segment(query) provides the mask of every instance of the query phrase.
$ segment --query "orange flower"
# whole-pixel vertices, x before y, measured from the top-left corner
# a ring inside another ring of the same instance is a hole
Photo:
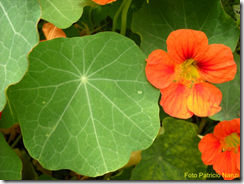
[[[0,118],[1,120],[2,111],[0,113]]]
[[[117,0],[93,0],[94,2],[100,5],[105,5],[115,1]]]
[[[49,40],[60,37],[66,37],[66,35],[63,31],[63,30],[58,28],[52,24],[50,23],[45,23],[43,26],[42,30],[47,40]]]
[[[199,149],[202,153],[202,159],[204,164],[209,165],[213,165],[213,169],[219,174],[226,180],[231,180],[235,178],[240,177],[240,118],[235,119],[228,121],[223,121],[216,125],[213,132],[206,135],[202,138],[198,145]]]
[[[219,105],[222,99],[222,94],[220,90],[208,82],[215,83],[222,83],[234,79],[237,69],[231,49],[225,45],[217,44],[208,45],[208,40],[204,32],[187,29],[181,29],[171,32],[166,41],[168,53],[159,49],[152,52],[147,59],[146,72],[147,78],[151,84],[160,89],[162,95],[160,103],[166,113],[174,117],[185,119],[189,118],[194,114],[201,117],[211,116],[220,111],[221,109]]]

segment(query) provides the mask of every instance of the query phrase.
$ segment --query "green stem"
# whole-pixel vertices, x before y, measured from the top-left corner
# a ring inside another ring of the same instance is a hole
[[[117,20],[120,13],[126,2],[126,0],[124,0],[119,8],[116,13],[113,19],[113,24],[112,31],[115,32],[117,24]]]
[[[18,134],[20,135],[16,138],[14,142],[11,146],[12,150],[13,149],[22,137],[22,134]]]
[[[197,134],[200,134],[205,126],[207,122],[206,119],[202,119],[199,125],[199,127],[197,131]]]
[[[127,15],[130,5],[132,1],[133,0],[123,0],[127,2],[126,3],[123,9],[122,13],[121,26],[121,30],[120,34],[123,35],[125,35],[126,31],[127,23]]]
[[[92,29],[94,28],[92,20],[92,15],[93,7],[91,6],[89,10],[89,22],[91,23]]]

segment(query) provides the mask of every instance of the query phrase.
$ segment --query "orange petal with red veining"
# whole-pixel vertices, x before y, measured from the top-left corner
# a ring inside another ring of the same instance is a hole
[[[115,0],[93,0],[94,2],[100,5],[105,5],[112,2],[117,1]]]
[[[146,68],[145,69],[147,78],[149,82],[157,88],[160,89],[162,89],[169,86],[173,81],[175,78],[176,74],[174,68],[175,70],[175,65],[174,63],[166,52],[162,50],[158,49],[158,50],[153,51],[146,60],[147,62]]]
[[[222,177],[226,180],[231,180],[240,176],[240,172],[237,167],[236,160],[236,156],[238,155],[232,151],[223,151],[219,156],[217,160],[216,158],[214,165],[213,163],[213,168],[218,174],[222,175]]]
[[[168,37],[166,42],[167,44],[167,49],[170,56],[173,60],[179,64],[180,64],[186,60],[191,59],[198,58],[202,58],[205,52],[207,51],[208,47],[208,41],[207,37],[204,32],[192,30],[190,29],[180,29],[170,33]]]
[[[200,60],[197,61],[197,65],[198,71],[201,76],[204,79],[212,83],[221,83],[229,81],[233,79],[234,79],[237,69],[236,63],[235,63],[232,52],[230,48],[224,45],[220,44],[211,44],[213,45],[209,45],[209,48],[205,55],[205,57]]]
[[[201,157],[204,164],[208,165],[212,165],[214,162],[214,160],[218,158],[219,154],[221,154],[222,150],[221,144],[219,139],[217,138],[212,134],[206,134],[201,140],[198,145],[199,150],[202,152],[202,156]]]
[[[186,86],[184,84],[173,82],[171,85],[166,88],[160,90],[161,92],[161,99],[160,104],[163,108],[165,112],[171,116],[183,119],[187,119],[191,117],[193,114],[192,112],[188,110],[186,103],[188,95],[190,91],[190,89]]]
[[[63,30],[58,28],[52,24],[50,23],[45,23],[43,26],[42,30],[47,40],[49,40],[60,37],[66,37],[66,35],[63,31]]]
[[[188,109],[196,115],[202,117],[211,116],[215,114],[221,110],[221,107],[218,106],[220,105],[222,98],[222,94],[220,90],[218,88],[211,84],[206,82],[202,82],[200,83],[194,84],[191,89],[189,96],[187,100],[187,105]]]
[[[229,135],[235,132],[239,134],[240,134],[240,118],[236,118],[238,119],[234,119],[229,121],[223,121],[217,124],[215,127],[213,132],[214,136],[220,139],[224,138]]]

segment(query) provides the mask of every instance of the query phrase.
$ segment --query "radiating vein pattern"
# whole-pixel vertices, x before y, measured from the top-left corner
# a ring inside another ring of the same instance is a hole
[[[83,175],[96,176],[116,170],[126,164],[132,151],[145,149],[152,143],[159,129],[158,109],[157,102],[159,93],[147,81],[144,70],[145,66],[145,56],[132,41],[116,33],[100,33],[95,35],[72,39],[60,38],[40,43],[30,54],[30,67],[27,74],[19,84],[10,88],[9,95],[18,113],[25,144],[30,154],[46,168],[53,169],[70,169]]]
[[[183,180],[192,179],[196,180],[203,179],[198,176],[194,178],[189,178],[185,176],[186,169],[187,167],[187,172],[199,173],[205,171],[207,166],[202,163],[200,150],[199,152],[198,147],[199,139],[197,135],[195,128],[193,124],[182,120],[178,120],[170,117],[163,119],[163,127],[165,128],[165,132],[159,135],[151,146],[147,149],[142,151],[142,159],[139,164],[138,163],[133,171],[131,179],[134,180]],[[191,166],[194,165],[194,167]]]
[[[12,0],[10,1],[0,1],[0,20],[1,24],[0,29],[0,74],[1,81],[0,86],[0,110],[1,112],[6,102],[6,98],[4,92],[9,85],[16,83],[22,78],[28,67],[27,55],[30,51],[38,42],[38,35],[36,25],[41,15],[40,7],[37,0]]]

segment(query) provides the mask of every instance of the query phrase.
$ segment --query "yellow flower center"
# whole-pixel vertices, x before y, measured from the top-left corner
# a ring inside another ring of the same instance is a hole
[[[240,145],[240,135],[236,133],[233,133],[229,135],[222,139],[220,140],[222,141],[220,141],[223,148],[223,151],[228,151],[233,150],[237,153],[238,146]]]
[[[201,81],[201,77],[198,72],[196,62],[194,59],[189,59],[184,62],[176,67],[176,72],[178,73],[178,77],[176,79],[177,83],[178,81],[183,83],[189,87],[191,87],[195,82],[200,81]]]

